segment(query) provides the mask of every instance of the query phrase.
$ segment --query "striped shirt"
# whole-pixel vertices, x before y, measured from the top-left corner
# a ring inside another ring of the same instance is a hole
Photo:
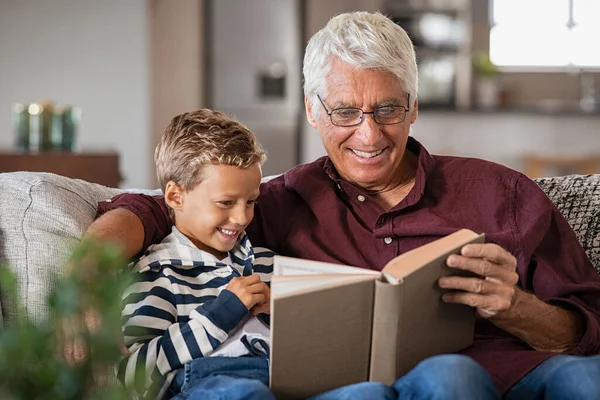
[[[125,343],[131,354],[122,360],[118,367],[118,379],[133,393],[144,398],[163,396],[174,376],[185,364],[193,359],[211,356],[229,336],[250,314],[242,302],[231,292],[225,289],[230,280],[236,277],[258,274],[263,282],[269,282],[273,267],[273,252],[263,248],[253,248],[245,233],[239,240],[233,250],[229,252],[230,266],[208,253],[200,250],[174,226],[172,232],[159,244],[150,247],[133,267],[136,272],[135,282],[123,293],[122,327]]]

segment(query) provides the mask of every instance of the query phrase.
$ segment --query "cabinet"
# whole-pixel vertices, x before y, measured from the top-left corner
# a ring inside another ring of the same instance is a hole
[[[25,171],[40,172],[48,172],[72,178],[80,179],[110,187],[118,187],[122,179],[119,169],[119,155],[115,152],[105,152],[101,153],[85,152],[81,153],[57,152],[21,153],[10,151],[0,151],[0,173],[7,172]]]

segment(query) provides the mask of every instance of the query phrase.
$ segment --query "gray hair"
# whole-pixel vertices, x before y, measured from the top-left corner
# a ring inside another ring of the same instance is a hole
[[[352,12],[338,15],[332,18],[325,27],[312,36],[306,48],[303,70],[304,80],[304,96],[310,99],[311,110],[318,111],[316,95],[327,96],[326,78],[331,68],[332,63],[336,58],[359,69],[377,69],[391,74],[396,77],[410,97],[410,107],[412,111],[414,102],[417,97],[418,85],[418,76],[415,52],[412,42],[404,29],[385,16],[380,13],[360,12]]]

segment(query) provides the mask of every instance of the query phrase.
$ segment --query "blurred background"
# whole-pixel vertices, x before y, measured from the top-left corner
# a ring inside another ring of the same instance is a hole
[[[219,108],[252,128],[270,155],[263,173],[276,174],[325,154],[318,135],[305,121],[301,77],[303,51],[307,40],[335,14],[355,10],[382,11],[407,30],[416,45],[420,74],[419,117],[411,133],[434,153],[473,156],[499,162],[533,177],[600,171],[600,18],[600,0],[121,0],[0,0],[0,172],[19,170],[50,171],[111,186],[146,188],[157,187],[153,162],[154,147],[170,119],[178,113],[204,107]]]

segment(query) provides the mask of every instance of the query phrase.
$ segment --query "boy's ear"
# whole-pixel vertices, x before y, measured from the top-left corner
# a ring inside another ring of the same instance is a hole
[[[168,206],[174,210],[180,210],[183,206],[183,195],[184,191],[182,187],[178,184],[172,181],[169,181],[166,186],[164,191],[164,195],[165,201]]]

